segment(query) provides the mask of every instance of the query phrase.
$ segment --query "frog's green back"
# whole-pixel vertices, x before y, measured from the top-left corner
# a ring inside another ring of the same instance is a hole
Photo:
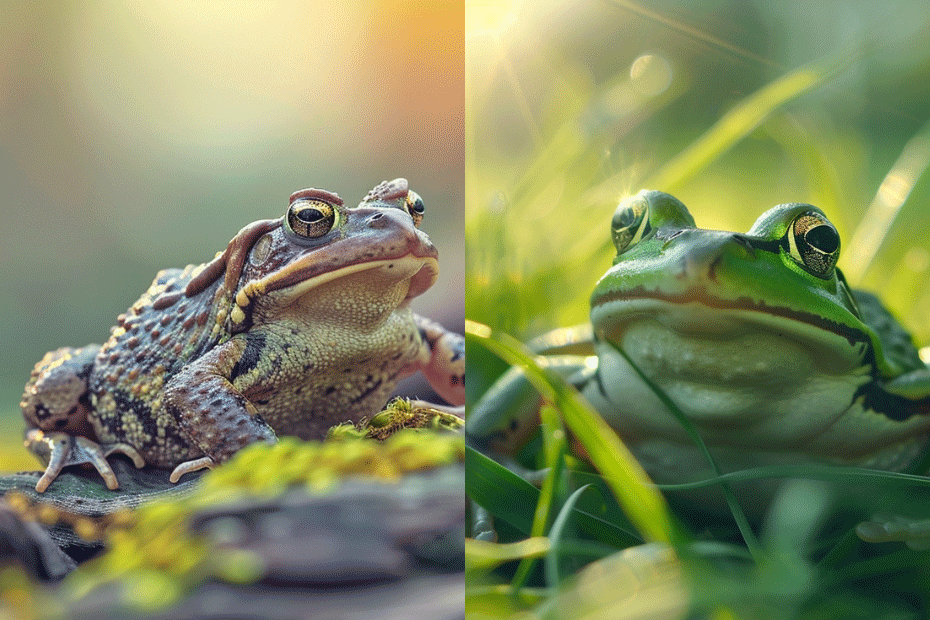
[[[874,330],[881,343],[884,356],[891,364],[896,365],[907,371],[925,368],[925,364],[921,360],[917,349],[913,342],[911,334],[905,330],[890,312],[886,309],[877,296],[867,292],[858,290],[852,290],[862,321]]]

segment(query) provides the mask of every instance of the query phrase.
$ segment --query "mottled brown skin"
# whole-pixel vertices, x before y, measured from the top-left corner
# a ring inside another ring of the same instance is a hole
[[[461,336],[411,312],[408,301],[430,288],[437,275],[437,251],[418,225],[423,213],[422,202],[402,178],[376,186],[356,208],[346,208],[337,195],[316,188],[295,192],[284,218],[254,222],[241,230],[224,251],[207,264],[161,271],[145,294],[122,316],[106,344],[52,351],[35,366],[20,405],[27,423],[26,445],[49,465],[36,490],[43,491],[64,466],[88,462],[98,469],[110,489],[119,486],[105,458],[116,451],[128,455],[138,465],[173,469],[172,478],[228,460],[240,448],[257,441],[276,441],[276,434],[295,435],[305,439],[321,438],[331,425],[372,415],[382,407],[399,378],[421,369],[439,394],[455,405],[464,404],[464,342]]]

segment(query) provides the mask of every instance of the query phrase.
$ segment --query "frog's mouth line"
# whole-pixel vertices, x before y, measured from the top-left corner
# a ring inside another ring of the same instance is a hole
[[[723,300],[707,296],[703,291],[691,290],[679,295],[664,295],[640,289],[631,292],[605,294],[592,301],[591,321],[597,337],[617,341],[626,324],[641,318],[660,318],[667,327],[683,334],[702,335],[724,339],[741,335],[748,329],[761,329],[806,344],[813,350],[828,351],[839,359],[866,364],[874,367],[874,353],[867,333],[811,313],[771,305],[744,296],[735,300]]]
[[[731,300],[725,300],[709,296],[701,289],[692,289],[678,295],[665,295],[639,287],[629,292],[621,293],[607,293],[592,300],[592,317],[602,307],[616,308],[627,304],[634,305],[638,302],[662,302],[675,305],[698,304],[714,310],[759,312],[767,317],[780,317],[789,321],[800,322],[837,335],[847,340],[850,346],[854,346],[858,343],[870,344],[870,337],[864,332],[825,318],[816,314],[768,304],[763,301],[758,301],[746,296]],[[608,314],[617,314],[615,310]]]

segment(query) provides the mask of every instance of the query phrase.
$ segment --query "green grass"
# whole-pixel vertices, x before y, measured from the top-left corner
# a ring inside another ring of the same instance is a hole
[[[543,618],[619,618],[618,611],[635,609],[659,617],[689,609],[715,617],[902,617],[921,617],[927,610],[929,552],[906,549],[902,543],[869,544],[859,541],[852,528],[879,512],[901,513],[930,520],[930,504],[922,500],[930,490],[930,478],[857,468],[784,466],[738,471],[695,483],[659,487],[665,492],[721,487],[726,491],[733,519],[701,523],[699,533],[679,524],[679,517],[687,522],[687,511],[676,517],[614,433],[571,387],[539,366],[517,342],[472,323],[467,332],[469,351],[485,348],[524,368],[528,378],[553,406],[543,409],[542,443],[531,459],[548,470],[540,490],[478,452],[468,449],[466,490],[472,502],[492,513],[497,530],[497,543],[474,541],[466,549],[469,568],[467,606],[488,617],[508,617],[518,609],[533,608]],[[760,479],[787,479],[764,520],[751,526],[729,485]],[[573,458],[555,415],[556,409],[595,467],[596,473]],[[624,581],[593,599],[583,594],[607,574]],[[679,414],[683,426],[691,424]]]

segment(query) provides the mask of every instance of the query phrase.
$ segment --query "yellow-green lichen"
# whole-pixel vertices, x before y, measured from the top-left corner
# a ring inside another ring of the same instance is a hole
[[[0,568],[0,618],[14,618],[18,620],[31,620],[43,617],[40,611],[42,601],[36,597],[36,587],[21,567],[12,565]]]
[[[382,443],[365,440],[332,438],[324,442],[305,442],[292,438],[285,438],[276,444],[256,444],[238,453],[230,462],[206,475],[199,486],[196,497],[206,497],[213,502],[227,492],[233,497],[239,490],[254,494],[274,494],[285,488],[302,485],[312,490],[320,490],[345,477],[355,475],[394,480],[409,472],[449,464],[462,458],[465,443],[460,435],[445,434],[405,429],[398,432]]]
[[[464,426],[464,419],[456,415],[428,406],[415,405],[407,398],[394,398],[384,409],[369,420],[363,420],[357,424],[347,423],[332,427],[329,432],[330,437],[365,437],[383,440],[401,430],[411,428],[422,428],[436,430],[460,431]]]
[[[197,510],[248,497],[272,497],[296,486],[315,493],[335,486],[342,480],[354,477],[378,478],[390,483],[409,473],[459,462],[464,459],[464,440],[461,434],[408,430],[398,431],[383,442],[360,439],[330,438],[323,442],[305,442],[292,438],[284,438],[276,444],[255,444],[241,451],[229,462],[204,475],[190,496],[170,501],[165,500],[144,506],[106,531],[107,551],[70,575],[65,583],[73,597],[79,598],[103,583],[119,581],[128,593],[134,589],[132,584],[145,580],[147,592],[144,600],[128,596],[126,602],[142,609],[171,603],[182,593],[209,577],[236,583],[253,582],[263,574],[264,567],[260,558],[242,552],[213,548],[206,538],[190,533],[187,527],[188,518]]]

